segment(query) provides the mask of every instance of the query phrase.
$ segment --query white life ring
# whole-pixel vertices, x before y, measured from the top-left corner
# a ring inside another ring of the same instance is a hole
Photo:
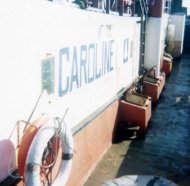
[[[27,186],[39,186],[41,185],[40,178],[40,167],[43,154],[45,148],[46,148],[47,144],[51,138],[55,135],[55,133],[57,130],[57,126],[55,126],[55,124],[54,119],[50,119],[48,122],[41,127],[35,136],[30,147],[27,159],[25,173],[25,182]],[[52,185],[54,186],[65,185],[70,174],[72,164],[73,154],[73,140],[71,130],[65,125],[63,125],[58,135],[60,139],[63,153],[62,156],[62,160],[59,172],[57,176]]]

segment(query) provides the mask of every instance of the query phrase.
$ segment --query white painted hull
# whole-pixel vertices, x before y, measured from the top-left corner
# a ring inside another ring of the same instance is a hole
[[[63,116],[68,107],[68,111],[65,118],[65,122],[69,124],[74,132],[82,125],[84,120],[88,120],[91,115],[108,103],[124,88],[128,87],[138,78],[139,60],[140,36],[140,26],[138,17],[122,17],[114,15],[108,15],[96,12],[80,10],[80,9],[46,1],[39,1],[28,2],[20,0],[14,2],[10,1],[0,2],[0,16],[1,20],[0,45],[1,60],[0,79],[1,88],[0,97],[1,101],[0,108],[2,112],[0,119],[1,128],[0,133],[0,143],[6,139],[10,140],[16,148],[17,133],[14,129],[17,121],[22,120],[27,121],[38,98],[42,91],[43,87],[47,87],[48,91],[44,91],[32,117],[31,121],[45,113],[52,116]],[[0,160],[4,155],[0,148]],[[44,82],[52,80],[50,84]],[[0,170],[0,176],[4,170]],[[0,181],[6,177],[2,176]],[[52,67],[47,67],[48,63]],[[13,130],[12,136],[10,136]]]

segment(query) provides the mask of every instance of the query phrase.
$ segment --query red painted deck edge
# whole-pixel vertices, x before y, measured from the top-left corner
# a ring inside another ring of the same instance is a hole
[[[114,131],[115,125],[117,122],[118,105],[119,105],[118,101],[116,101],[113,103],[104,111],[88,125],[79,132],[74,136],[74,156],[72,169],[69,180],[68,181],[67,186],[70,186],[83,185],[84,183],[87,179],[90,174],[94,169],[103,156],[107,151],[111,145]]]

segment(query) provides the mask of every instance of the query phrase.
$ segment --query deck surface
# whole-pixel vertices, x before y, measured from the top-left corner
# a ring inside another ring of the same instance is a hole
[[[151,121],[150,121],[147,133],[144,139],[140,139],[131,141],[124,141],[113,144],[108,152],[89,178],[85,184],[85,186],[96,186],[100,185],[105,181],[120,177],[126,175],[152,175],[161,176],[170,180],[181,186],[190,186],[190,55],[183,55],[181,59],[173,62],[173,67],[172,72],[166,81],[166,85],[156,106],[153,108]]]

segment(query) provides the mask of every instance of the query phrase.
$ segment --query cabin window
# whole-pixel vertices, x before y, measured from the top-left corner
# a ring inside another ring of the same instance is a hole
[[[171,8],[172,0],[165,0],[164,3],[164,12],[166,13],[170,13],[171,12]]]

